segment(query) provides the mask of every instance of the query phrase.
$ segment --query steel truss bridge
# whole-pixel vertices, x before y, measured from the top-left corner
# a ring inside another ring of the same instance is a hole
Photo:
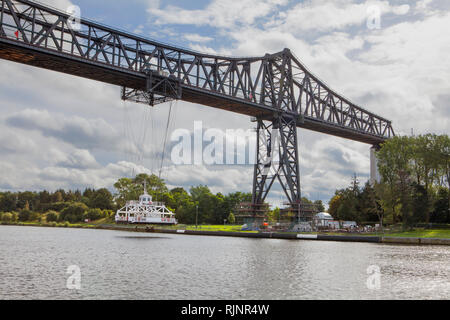
[[[0,58],[120,86],[122,87],[122,99],[153,105],[167,101],[177,99],[250,116],[257,124],[257,161],[254,169],[253,188],[253,203],[255,207],[263,204],[274,182],[279,181],[291,206],[300,218],[301,214],[301,199],[297,127],[303,128],[377,146],[394,135],[391,122],[356,105],[332,90],[316,77],[287,49],[275,54],[269,54],[259,57],[238,58],[204,54],[163,44],[83,19],[77,24],[73,17],[68,14],[32,1],[20,0],[0,0],[1,5],[0,20]],[[279,161],[273,163],[273,155],[278,151]],[[279,143],[274,145],[275,137]]]

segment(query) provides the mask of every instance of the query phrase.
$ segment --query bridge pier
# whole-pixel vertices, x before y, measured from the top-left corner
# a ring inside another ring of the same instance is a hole
[[[285,115],[281,115],[270,121],[257,120],[257,157],[254,170],[252,200],[252,204],[255,211],[263,205],[268,194],[275,181],[278,180],[288,200],[289,209],[285,209],[295,214],[295,220],[299,222],[302,218],[299,162],[297,132],[297,121],[296,117]]]
[[[381,179],[380,174],[378,168],[378,160],[376,156],[376,152],[380,149],[379,146],[372,146],[370,149],[370,184],[374,186],[375,182],[380,182]]]

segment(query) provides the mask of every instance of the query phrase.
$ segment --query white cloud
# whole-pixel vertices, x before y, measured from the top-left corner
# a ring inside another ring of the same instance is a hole
[[[358,3],[348,0],[330,1],[315,0],[299,3],[288,11],[279,13],[276,17],[266,24],[266,28],[279,28],[284,31],[291,33],[310,31],[315,32],[323,32],[340,30],[352,26],[365,26],[367,21],[371,16],[371,8],[375,7],[381,16],[391,13],[398,15],[403,15],[409,12],[409,5],[391,6],[388,1],[369,1]]]
[[[82,169],[95,168],[100,167],[93,155],[87,150],[76,149],[70,154],[68,154],[66,158],[58,163],[57,165],[61,167],[69,168]]]
[[[397,6],[399,7],[394,7],[392,10],[393,13],[399,15],[403,15],[407,14],[410,10],[410,6],[406,4],[405,5]]]
[[[148,11],[155,20],[155,24],[189,24],[201,26],[202,25],[209,25],[218,28],[223,28],[228,29],[232,28],[236,25],[249,25],[255,22],[259,18],[264,17],[270,13],[280,5],[286,4],[288,0],[230,0],[225,2],[220,0],[214,0],[203,9],[198,10],[187,10],[176,6],[168,5],[162,8],[149,7]]]
[[[430,4],[431,4],[433,0],[421,0],[417,2],[416,3],[416,9],[422,10],[427,8],[429,5]]]
[[[133,33],[138,34],[142,34],[144,30],[144,25],[140,24],[142,25],[138,25],[133,31]]]
[[[202,43],[212,41],[213,39],[212,37],[202,36],[198,34],[185,34],[184,37],[187,40],[193,42],[198,42]]]
[[[45,3],[47,5],[61,10],[65,10],[70,6],[74,4],[71,1],[67,0],[46,0]]]
[[[78,116],[68,117],[64,115],[55,113],[51,113],[46,110],[28,109],[12,114],[6,118],[6,123],[13,127],[25,130],[34,130],[41,133],[45,136],[50,136],[81,148],[100,149],[104,150],[111,149],[120,150],[123,141],[116,129],[103,119],[88,119]]]

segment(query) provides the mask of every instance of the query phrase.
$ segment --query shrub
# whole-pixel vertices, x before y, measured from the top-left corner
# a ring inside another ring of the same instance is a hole
[[[46,217],[46,221],[49,222],[56,222],[58,219],[58,213],[54,211],[49,211],[48,213],[47,211]]]
[[[4,222],[12,222],[13,217],[11,213],[3,213],[1,217],[1,221]]]
[[[41,219],[40,215],[38,213],[31,211],[27,209],[24,209],[20,211],[18,215],[18,220],[22,222],[31,221],[40,221]]]
[[[104,217],[104,212],[101,210],[97,208],[98,209],[89,209],[86,215],[89,220],[93,221],[98,220]]]
[[[115,216],[115,214],[113,210],[109,210],[105,209],[106,210],[103,210],[104,217],[107,218],[113,216]]]
[[[18,213],[16,212],[11,212],[12,219],[11,222],[17,222],[18,220]]]
[[[29,210],[25,209],[19,212],[18,218],[20,222],[23,222],[30,221],[32,214],[33,213]]]

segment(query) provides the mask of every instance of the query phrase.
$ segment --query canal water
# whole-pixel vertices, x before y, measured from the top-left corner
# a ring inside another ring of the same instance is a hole
[[[380,244],[213,237],[130,233],[120,231],[0,226],[0,299],[271,299],[450,299],[450,248],[445,246],[409,246]]]

